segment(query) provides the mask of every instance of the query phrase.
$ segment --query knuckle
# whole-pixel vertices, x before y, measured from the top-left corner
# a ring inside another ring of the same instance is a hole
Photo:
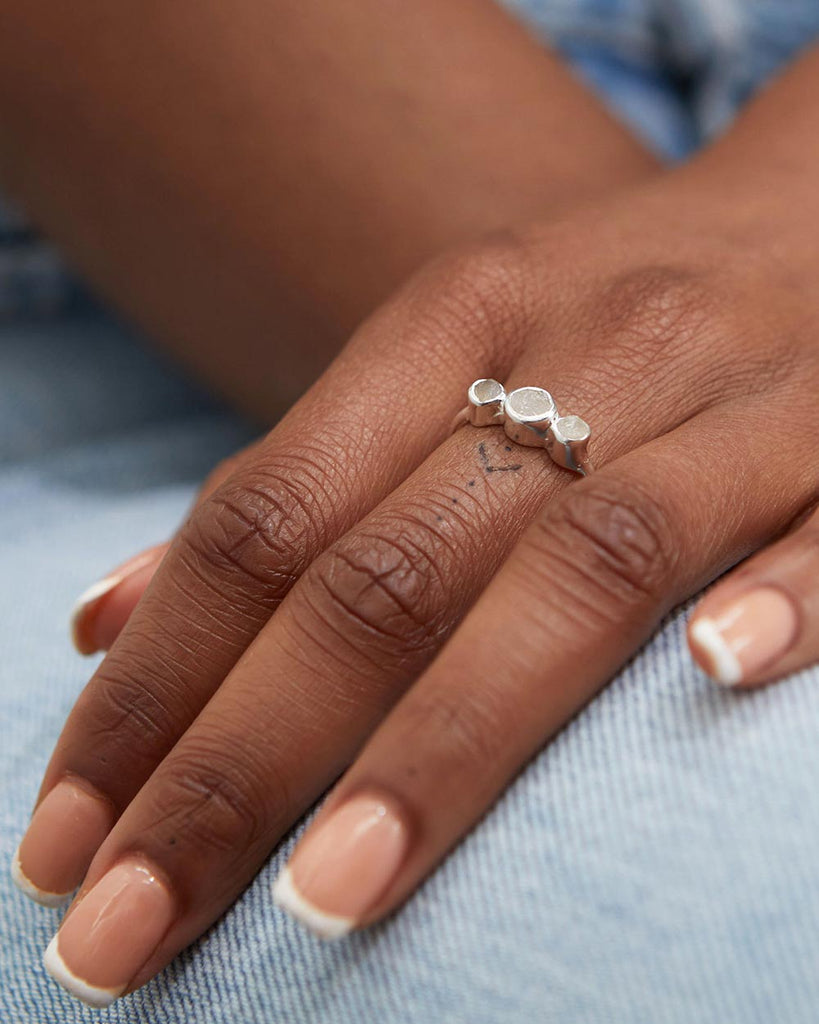
[[[173,694],[157,679],[153,662],[136,654],[126,665],[118,661],[112,665],[104,664],[76,707],[77,734],[83,737],[82,760],[101,776],[108,778],[113,764],[142,764],[150,768],[169,750],[175,740],[178,724],[177,703],[181,693]],[[145,682],[146,678],[153,680],[149,687]],[[116,788],[117,778],[109,780]]]
[[[100,681],[92,710],[87,710],[85,723],[92,735],[115,737],[122,737],[121,742],[125,739],[124,734],[138,734],[145,740],[153,740],[162,735],[166,711],[159,696],[141,684],[137,677],[139,670],[137,666],[133,671],[124,675],[120,674]]]
[[[263,782],[250,760],[244,761],[230,754],[216,741],[205,743],[200,740],[194,748],[191,743],[184,753],[177,754],[168,762],[157,785],[152,786],[153,814],[149,813],[153,831],[163,845],[201,850],[222,855],[229,854],[240,855],[263,842],[275,826],[269,807],[276,803],[277,817],[286,814],[287,798],[269,779]],[[271,802],[271,793],[277,798]]]
[[[536,296],[534,264],[525,240],[510,229],[487,236],[481,243],[461,248],[436,260],[427,274],[422,275],[421,288],[416,294],[419,301],[411,304],[410,316],[429,337],[446,336],[454,346],[461,345],[464,354],[474,362],[476,356],[493,364],[497,363],[499,348],[505,347],[504,358],[519,350],[536,320]]]
[[[446,606],[444,577],[425,535],[408,523],[404,528],[393,523],[390,530],[362,533],[338,543],[313,565],[310,592],[312,605],[325,627],[375,654],[401,660],[434,650],[447,630],[444,612]]]
[[[744,263],[741,254],[732,253],[721,269],[676,263],[643,265],[613,277],[595,299],[590,316],[593,337],[602,334],[611,340],[606,365],[615,391],[621,390],[626,379],[629,393],[633,392],[633,374],[650,372],[655,380],[658,369],[669,368],[675,373],[681,360],[690,372],[691,362],[708,369],[697,376],[697,401],[703,407],[732,396],[756,392],[762,379],[768,387],[793,378],[794,371],[803,372],[805,361],[799,325],[771,321],[770,310],[760,307],[758,295],[770,291]],[[778,304],[787,309],[793,302]],[[738,346],[742,357],[737,359]]]
[[[296,475],[290,481],[272,471],[265,473],[257,470],[252,479],[232,480],[217,490],[192,516],[180,537],[181,556],[193,567],[222,580],[238,575],[236,587],[238,597],[246,596],[244,588],[249,581],[262,588],[262,604],[275,606],[303,571],[309,547],[318,530],[318,504],[317,485],[302,486]]]
[[[445,759],[447,768],[458,766],[468,766],[474,771],[484,766],[497,764],[499,758],[514,745],[515,726],[504,710],[506,703],[494,698],[490,685],[485,685],[480,690],[452,692],[442,689],[410,703],[402,713],[407,716],[406,726],[409,736],[418,736],[418,743],[408,742],[407,748],[425,750],[428,746],[430,736],[436,740],[436,763],[441,768],[441,758]],[[474,783],[480,781],[473,775]]]
[[[597,327],[613,338],[620,350],[637,354],[642,361],[653,360],[668,349],[673,353],[713,340],[715,330],[721,319],[724,306],[720,287],[713,276],[699,269],[680,265],[662,265],[652,264],[633,269],[618,275],[607,285],[598,308]]]
[[[536,528],[550,555],[566,561],[570,570],[567,576],[551,581],[555,585],[571,580],[587,594],[591,592],[594,604],[605,614],[610,609],[618,610],[621,604],[641,604],[660,601],[675,569],[676,547],[666,512],[651,493],[629,481],[607,480],[605,486],[575,487],[567,498],[546,509],[537,521]]]

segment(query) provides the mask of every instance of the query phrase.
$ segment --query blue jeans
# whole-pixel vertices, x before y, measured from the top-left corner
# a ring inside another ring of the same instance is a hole
[[[273,906],[269,888],[299,829],[283,843],[242,898],[206,936],[149,986],[100,1014],[73,1001],[45,976],[39,959],[59,920],[59,913],[32,905],[0,875],[0,1023],[68,1024],[100,1019],[130,1024],[782,1024],[814,1024],[819,1014],[819,670],[809,670],[777,687],[744,697],[719,691],[694,669],[685,651],[681,609],[593,703],[525,770],[489,815],[399,914],[382,926],[328,946],[314,939]],[[170,533],[209,466],[251,437],[249,428],[146,353],[121,327],[87,307],[45,318],[19,313],[0,324],[0,636],[4,652],[0,692],[0,856],[10,861],[58,730],[90,671],[68,644],[66,619],[74,594],[121,559]],[[600,0],[574,4],[574,22],[568,4],[530,2],[531,14],[570,51],[586,38],[602,51],[610,14],[648,6]],[[669,151],[679,126],[660,112],[662,89],[635,73],[626,92],[646,98],[645,132],[656,114],[669,134],[654,141]],[[618,46],[594,63],[591,43],[578,64],[602,82],[607,59],[619,70],[609,96],[620,97],[628,71]],[[804,3],[746,1],[753,10],[806,10]],[[683,133],[701,131],[689,110]]]

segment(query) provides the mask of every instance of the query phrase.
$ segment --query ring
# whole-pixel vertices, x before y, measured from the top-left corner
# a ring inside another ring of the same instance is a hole
[[[467,392],[467,405],[455,418],[452,429],[468,424],[479,426],[502,425],[508,437],[514,442],[525,446],[545,448],[556,464],[584,476],[592,472],[593,467],[587,456],[587,449],[591,434],[591,427],[577,415],[559,416],[553,396],[544,389],[537,387],[522,387],[507,393],[501,383],[493,379],[480,379],[473,382]]]

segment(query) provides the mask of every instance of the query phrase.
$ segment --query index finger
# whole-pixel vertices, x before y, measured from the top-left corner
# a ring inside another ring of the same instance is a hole
[[[452,396],[463,393],[478,364],[502,375],[506,368],[503,350],[512,348],[517,334],[509,310],[519,308],[492,270],[490,287],[471,266],[468,273],[457,266],[444,286],[440,270],[435,276],[435,301],[427,300],[424,282],[410,287],[399,301],[365,325],[346,351],[258,448],[255,457],[198,507],[176,539],[127,625],[79,699],[61,735],[41,788],[40,803],[23,843],[30,850],[48,847],[49,858],[29,858],[38,865],[37,878],[26,872],[26,891],[52,903],[80,883],[96,848],[136,792],[202,708],[311,560],[388,492],[432,450],[446,432],[453,413]]]

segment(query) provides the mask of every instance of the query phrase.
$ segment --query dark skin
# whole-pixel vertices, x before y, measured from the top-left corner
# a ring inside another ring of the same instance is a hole
[[[291,864],[296,879],[323,829],[338,829],[349,805],[362,797],[377,802],[407,846],[390,876],[356,908],[342,906],[343,893],[306,893],[324,917],[363,928],[396,909],[481,815],[528,758],[597,692],[675,604],[791,528],[789,556],[759,555],[808,624],[818,618],[816,535],[819,325],[815,307],[819,57],[810,54],[747,111],[729,137],[684,168],[649,176],[650,162],[613,132],[611,162],[576,177],[588,149],[541,144],[530,130],[509,148],[510,108],[561,121],[543,100],[551,74],[561,110],[586,111],[596,128],[611,124],[560,70],[494,9],[465,2],[428,9],[436,31],[421,35],[434,54],[444,19],[462,17],[476,48],[458,51],[450,98],[486,86],[490,119],[464,141],[489,162],[476,168],[449,147],[471,101],[441,115],[439,82],[412,108],[436,138],[395,142],[400,160],[376,147],[397,193],[387,204],[357,151],[333,144],[334,124],[311,106],[323,150],[272,147],[255,188],[238,174],[236,221],[220,221],[220,245],[190,248],[231,174],[204,158],[191,163],[191,191],[170,214],[175,229],[162,246],[134,208],[155,208],[165,185],[123,196],[110,180],[95,199],[82,188],[97,160],[66,155],[67,204],[50,196],[42,157],[56,123],[43,103],[39,130],[7,117],[17,146],[8,176],[103,285],[206,373],[217,372],[228,315],[248,290],[225,387],[261,413],[269,400],[245,374],[271,357],[257,346],[285,323],[311,337],[317,323],[351,326],[413,266],[449,242],[461,243],[422,268],[357,328],[339,356],[262,442],[218,471],[189,520],[120,611],[122,630],[72,712],[46,773],[41,800],[63,779],[77,779],[110,810],[110,832],[89,861],[73,864],[83,889],[68,918],[81,919],[83,899],[117,864],[146,864],[174,910],[171,922],[127,982],[131,989],[148,980],[227,909],[305,808],[342,775]],[[512,447],[497,427],[448,430],[470,381],[493,375],[511,388],[539,382],[594,425],[596,474],[579,481],[534,449]],[[86,83],[67,90],[92,105],[91,154],[109,127],[118,141],[111,159],[141,159]],[[816,656],[816,629],[803,628],[783,663],[741,681],[752,686]],[[800,409],[787,460],[772,457],[773,425]],[[163,175],[199,150],[159,133]],[[497,39],[525,60],[499,64],[508,74],[486,76],[486,57]],[[37,14],[18,14],[30,47],[50,36]],[[286,12],[309,51],[315,32],[308,9]],[[276,180],[262,218],[240,200]],[[397,52],[418,57],[418,38],[402,23]],[[311,200],[278,204],[289,189],[310,180]],[[194,250],[184,303],[173,277]],[[32,87],[26,57],[17,56],[16,90]],[[371,275],[374,232],[383,243],[383,275]],[[485,142],[496,137],[515,155],[510,169]],[[206,323],[191,280],[210,283]],[[400,94],[423,75],[409,59]],[[291,103],[273,104],[268,118],[286,120]],[[94,259],[111,229],[111,262]],[[512,85],[534,105],[509,106]],[[373,125],[395,122],[376,102]],[[357,854],[348,834],[333,847]],[[420,178],[431,205],[416,203]],[[316,216],[328,230],[316,246]],[[427,211],[445,213],[431,231]],[[507,223],[475,243],[463,240]],[[402,242],[393,215],[408,226]]]
[[[123,4],[107,8],[86,0],[58,10],[37,1],[5,6],[0,44],[0,177],[96,286],[209,383],[269,425],[314,378],[362,320],[421,264],[444,249],[515,222],[561,215],[577,205],[643,179],[657,168],[656,161],[584,90],[567,69],[490,0],[454,0],[385,5],[379,0],[332,5],[314,0],[185,5]]]

